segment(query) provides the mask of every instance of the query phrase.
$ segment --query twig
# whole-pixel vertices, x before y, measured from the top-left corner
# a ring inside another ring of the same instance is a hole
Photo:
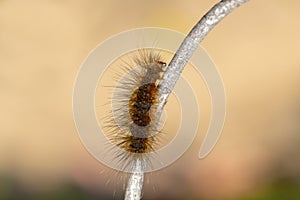
[[[183,69],[199,45],[200,43],[211,30],[226,16],[241,5],[247,2],[249,0],[223,0],[218,3],[207,12],[193,28],[188,35],[187,35],[172,59],[163,76],[162,80],[159,85],[159,91],[160,95],[159,102],[156,113],[156,119],[158,123],[164,107],[167,101],[168,96],[172,91],[176,83],[180,76]]]
[[[161,115],[164,107],[167,101],[169,94],[171,93],[185,66],[201,42],[205,37],[223,18],[229,14],[238,7],[243,4],[249,0],[222,0],[209,10],[193,28],[184,40],[175,54],[167,68],[159,85],[159,94],[160,94],[158,106],[156,112],[156,123],[157,125]],[[131,174],[128,183],[125,195],[125,200],[137,200],[141,199],[142,188],[143,184],[144,175],[142,167],[142,160],[137,159],[134,165],[134,173]]]
[[[141,198],[143,184],[144,176],[143,163],[141,163],[145,160],[142,160],[138,158],[139,159],[134,160],[133,163],[133,170],[132,168],[133,173],[131,174],[130,175],[128,182],[128,184],[126,189],[125,198],[123,199],[128,200],[140,200]]]

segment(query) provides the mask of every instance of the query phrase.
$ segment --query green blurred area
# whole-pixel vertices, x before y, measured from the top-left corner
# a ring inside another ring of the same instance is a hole
[[[104,195],[95,193],[93,194],[90,192],[84,190],[74,183],[67,183],[63,185],[58,189],[52,190],[46,191],[48,192],[42,191],[26,190],[22,184],[18,183],[16,179],[9,178],[5,178],[1,177],[0,186],[0,200],[16,200],[20,199],[25,200],[41,200],[39,199],[48,200],[65,200],[69,199],[78,200],[109,199],[113,199],[113,196],[109,195],[110,194]]]
[[[70,199],[75,200],[88,200],[99,199],[103,200],[118,199],[122,199],[121,197],[117,198],[111,194],[98,191],[91,192],[83,189],[79,186],[74,183],[70,182],[64,184],[58,189],[45,192],[40,191],[36,192],[25,190],[22,185],[18,184],[16,180],[6,177],[1,177],[0,186],[0,200],[15,200],[19,199],[26,200],[66,200]],[[231,200],[300,200],[300,188],[299,184],[294,183],[290,183],[285,180],[278,180],[277,182],[271,183],[267,186],[247,195],[243,195],[239,197],[233,198],[225,198]],[[199,197],[188,194],[184,197],[173,198],[171,199],[186,200],[206,200],[206,198]],[[162,195],[159,197],[154,198],[156,199],[167,199],[169,198]],[[142,199],[148,199],[147,197]],[[221,200],[222,198],[218,199]]]
[[[237,200],[284,200],[282,199],[289,200],[299,200],[300,198],[300,189],[299,185],[295,184],[287,183],[283,182],[279,182],[273,184],[268,187],[261,189],[260,191],[253,194],[249,195],[245,197],[238,198]]]

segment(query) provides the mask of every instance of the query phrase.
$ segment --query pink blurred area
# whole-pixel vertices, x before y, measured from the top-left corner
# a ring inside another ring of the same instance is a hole
[[[217,1],[191,0],[155,1],[77,0],[62,0],[32,1],[0,0],[0,177],[11,180],[25,191],[36,192],[55,191],[67,184],[71,183],[85,192],[97,195],[103,194],[112,198],[122,196],[126,175],[114,171],[98,162],[85,150],[77,134],[72,115],[72,98],[73,86],[79,67],[88,54],[96,45],[112,35],[132,28],[153,26],[173,29],[186,34],[199,19]],[[300,181],[300,127],[299,123],[300,117],[300,58],[299,54],[300,46],[300,2],[295,0],[281,1],[251,0],[220,23],[207,37],[202,44],[216,64],[223,79],[227,97],[227,116],[222,136],[211,154],[203,160],[198,159],[198,152],[210,118],[209,113],[202,113],[199,134],[191,147],[182,158],[168,168],[152,174],[147,174],[144,199],[228,199],[242,199],[249,196],[253,199],[279,183],[279,187],[285,183],[299,189]],[[9,193],[9,189],[3,189],[3,193]]]

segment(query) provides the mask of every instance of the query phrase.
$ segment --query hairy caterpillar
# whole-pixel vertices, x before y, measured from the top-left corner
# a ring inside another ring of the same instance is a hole
[[[153,49],[148,49],[139,49],[135,55],[128,58],[128,60],[123,60],[118,72],[113,72],[116,85],[108,87],[111,89],[111,103],[106,103],[112,106],[112,110],[107,110],[102,126],[107,134],[109,141],[115,145],[119,149],[112,159],[119,159],[120,163],[124,168],[131,167],[132,162],[139,158],[144,161],[148,160],[147,153],[155,150],[158,141],[157,134],[159,131],[155,124],[155,111],[158,100],[158,85],[167,66],[162,57],[161,54]],[[148,164],[146,161],[142,164]],[[116,153],[116,149],[112,150]]]

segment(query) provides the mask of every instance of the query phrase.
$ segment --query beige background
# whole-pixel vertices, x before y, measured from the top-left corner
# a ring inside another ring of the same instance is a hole
[[[89,155],[80,142],[75,129],[72,116],[72,92],[77,70],[90,51],[99,43],[115,33],[133,28],[151,26],[170,28],[186,34],[204,13],[217,1],[191,0],[184,1],[174,0],[159,1],[73,0],[24,1],[10,0],[0,0],[0,185],[0,198],[7,199],[12,196],[26,194],[30,200],[44,194],[51,199],[58,199],[57,193],[74,192],[74,200],[78,195],[77,190],[82,191],[81,195],[90,194],[90,198],[101,199],[112,197],[114,192],[121,198],[123,180],[114,172],[99,163]],[[215,62],[224,80],[227,97],[227,116],[223,134],[214,151],[204,160],[199,161],[197,157],[199,146],[203,138],[203,133],[199,136],[185,156],[169,168],[148,176],[145,188],[145,199],[166,197],[176,199],[244,199],[248,197],[255,199],[263,199],[278,191],[292,199],[300,196],[295,188],[299,188],[300,176],[300,161],[299,157],[300,133],[299,79],[300,71],[299,41],[300,29],[300,2],[295,0],[251,1],[229,16],[210,33],[202,44]],[[209,118],[209,112],[203,112],[204,130]]]

